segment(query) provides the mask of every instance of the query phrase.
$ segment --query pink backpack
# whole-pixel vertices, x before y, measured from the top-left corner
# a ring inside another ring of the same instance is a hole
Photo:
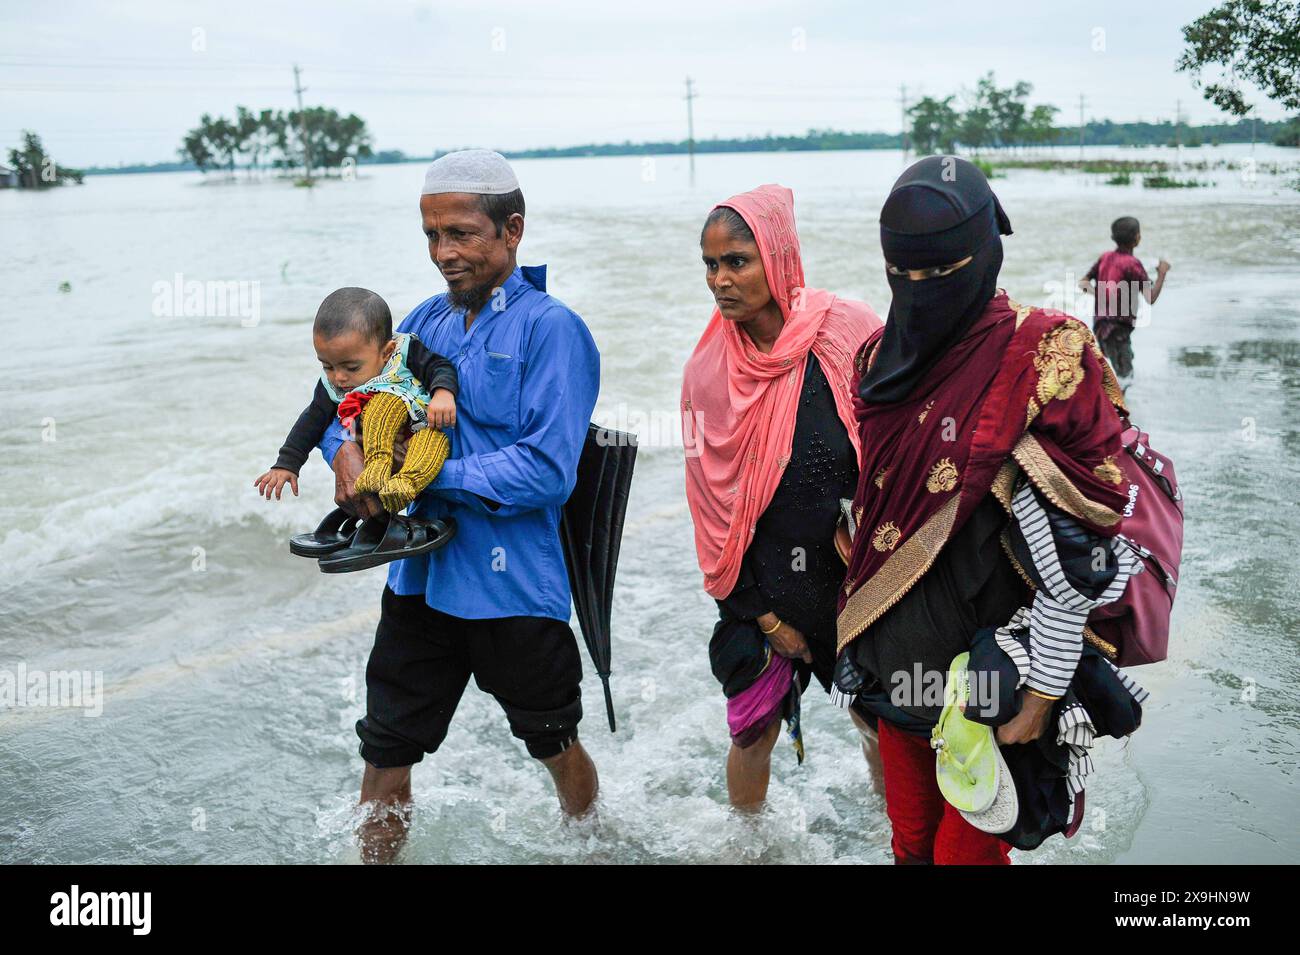
[[[1119,536],[1133,546],[1145,570],[1131,578],[1120,600],[1096,608],[1088,618],[1088,626],[1099,638],[1117,648],[1116,665],[1123,667],[1163,661],[1167,655],[1170,615],[1177,588],[1183,538],[1183,501],[1171,460],[1151,449],[1148,435],[1126,420],[1127,427],[1121,438],[1126,455],[1123,470],[1128,480],[1128,499]]]

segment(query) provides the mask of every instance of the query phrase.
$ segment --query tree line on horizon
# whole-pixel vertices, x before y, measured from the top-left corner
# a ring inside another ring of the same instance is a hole
[[[697,153],[809,151],[900,149],[904,142],[900,133],[842,131],[833,129],[810,129],[804,134],[790,134],[699,139],[693,144]],[[1253,130],[1251,119],[1198,126],[1183,124],[1180,139],[1185,147],[1250,142],[1254,130],[1260,142],[1289,147],[1300,147],[1300,118],[1277,121],[1259,121]],[[514,150],[504,149],[500,151],[511,159],[678,154],[685,154],[691,146],[686,139],[669,141],[598,143]],[[1084,128],[1084,143],[1088,146],[1134,146],[1171,145],[1176,141],[1173,121],[1117,123],[1107,119],[1089,121]],[[184,152],[178,161],[122,164],[108,167],[91,166],[84,171],[89,174],[190,171],[198,167]],[[440,150],[428,155],[408,154],[399,149],[379,150],[357,158],[358,165],[429,161],[451,150]],[[1047,144],[1078,145],[1078,127],[1058,127],[1059,135]]]
[[[303,110],[281,111],[266,109],[256,112],[238,105],[233,119],[203,113],[197,126],[186,133],[177,153],[205,174],[210,169],[224,169],[233,177],[239,163],[248,169],[250,177],[269,169],[284,172],[301,169],[309,179],[317,169],[327,174],[340,174],[346,160],[357,161],[374,155],[365,121],[354,114],[343,115],[331,108],[313,107]]]
[[[900,149],[905,142],[901,133],[843,131],[832,129],[810,129],[804,134],[790,134],[700,139],[694,140],[694,151],[700,153]],[[692,147],[687,139],[666,141],[600,143],[501,151],[509,158],[553,158],[631,155],[684,154]],[[1175,140],[1174,124],[1168,120],[1156,123],[1116,123],[1108,119],[1088,121],[1084,130],[1084,144],[1090,146],[1139,146],[1172,145]],[[1181,140],[1185,146],[1216,145],[1222,143],[1251,141],[1252,122],[1247,119],[1229,123],[1182,127]],[[1273,122],[1259,121],[1256,130],[1260,141],[1293,147],[1300,146],[1300,119]],[[1078,127],[1056,127],[1056,135],[1046,140],[1046,145],[1060,144],[1077,145]],[[401,156],[388,161],[428,160],[436,157],[414,157],[392,151]]]

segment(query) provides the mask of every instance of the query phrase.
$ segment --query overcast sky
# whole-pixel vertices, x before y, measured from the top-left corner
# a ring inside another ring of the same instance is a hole
[[[1082,92],[1088,118],[1171,120],[1180,98],[1185,121],[1212,123],[1223,116],[1173,66],[1183,47],[1180,27],[1210,9],[1213,0],[1094,0],[1089,4],[1010,0],[995,3],[869,2],[786,2],[519,0],[315,0],[309,3],[148,0],[121,2],[0,0],[0,149],[15,145],[20,129],[36,129],[58,162],[74,166],[174,159],[182,135],[203,112],[232,115],[236,106],[287,109],[294,105],[292,65],[302,65],[306,103],[357,113],[369,123],[375,148],[419,154],[467,145],[505,148],[686,137],[685,77],[696,82],[696,137],[805,132],[809,127],[898,131],[900,86],[910,97],[951,94],[991,69],[1003,85],[1022,78],[1034,85],[1032,100],[1061,107],[1058,123],[1076,124]],[[1264,105],[1261,118],[1281,118],[1280,109]]]

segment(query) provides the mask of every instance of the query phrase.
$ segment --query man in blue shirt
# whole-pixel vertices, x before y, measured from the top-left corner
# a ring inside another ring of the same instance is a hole
[[[517,267],[516,252],[524,232],[524,201],[513,172],[502,156],[485,150],[467,150],[438,158],[428,169],[419,207],[431,257],[449,289],[421,304],[398,326],[456,364],[460,385],[450,459],[410,511],[420,517],[454,517],[457,535],[439,551],[391,564],[367,675],[367,715],[356,724],[366,765],[360,799],[371,810],[359,833],[366,861],[390,861],[403,843],[409,819],[411,765],[439,748],[469,676],[501,703],[514,735],[549,769],[564,812],[579,817],[591,808],[598,788],[595,766],[579,742],[581,662],[570,620],[570,592],[559,534],[560,510],[575,485],[578,461],[599,389],[599,354],[583,319],[545,291],[545,267]],[[335,472],[337,503],[366,515],[378,512],[377,498],[357,496],[353,485],[364,464],[361,448],[333,424],[320,446]]]

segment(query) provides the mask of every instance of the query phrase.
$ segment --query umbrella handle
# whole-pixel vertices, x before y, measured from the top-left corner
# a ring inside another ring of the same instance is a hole
[[[601,674],[608,720],[611,733],[615,732],[615,717],[611,691],[609,680],[609,674]]]

